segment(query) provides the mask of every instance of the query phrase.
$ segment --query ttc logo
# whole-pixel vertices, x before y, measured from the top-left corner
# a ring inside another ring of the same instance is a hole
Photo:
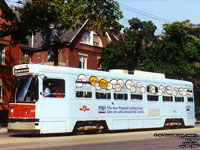
[[[85,112],[90,110],[90,108],[88,108],[88,107],[84,105],[85,106],[81,106],[83,107],[78,109],[81,111],[84,111]]]

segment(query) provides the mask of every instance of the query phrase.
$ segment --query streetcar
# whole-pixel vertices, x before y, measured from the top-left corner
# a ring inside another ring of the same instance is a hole
[[[175,126],[181,127],[188,126],[194,126],[195,121],[193,85],[191,82],[181,80],[167,79],[164,74],[139,71],[134,71],[134,74],[129,74],[123,70],[112,70],[108,72],[66,67],[41,65],[37,64],[21,64],[13,67],[13,73],[16,77],[14,82],[12,95],[9,105],[8,132],[12,133],[43,134],[81,132],[93,130],[98,133],[106,131],[119,130],[138,129],[159,128]]]

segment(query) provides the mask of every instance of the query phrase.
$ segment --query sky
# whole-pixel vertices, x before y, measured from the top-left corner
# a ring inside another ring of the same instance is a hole
[[[127,27],[129,26],[128,21],[129,19],[134,18],[138,18],[143,21],[152,21],[157,27],[156,34],[160,34],[162,31],[162,25],[166,23],[172,23],[176,21],[183,21],[187,19],[191,20],[191,23],[197,24],[200,23],[200,0],[115,0],[120,4],[120,8],[123,12],[124,18],[120,20],[120,23]],[[16,1],[19,1],[17,0],[4,0],[10,4],[16,4]]]
[[[183,21],[187,19],[191,20],[191,23],[198,24],[200,23],[200,0],[118,0],[119,4],[124,16],[124,18],[120,20],[120,23],[127,27],[128,25],[128,19],[134,18],[138,18],[143,21],[147,21],[151,20],[157,27],[156,33],[159,34],[162,32],[162,25],[166,23],[172,23],[176,21]]]

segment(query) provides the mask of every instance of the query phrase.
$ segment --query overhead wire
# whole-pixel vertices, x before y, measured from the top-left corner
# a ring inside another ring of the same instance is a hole
[[[166,23],[170,23],[171,21],[167,19],[161,17],[148,13],[144,11],[142,11],[138,9],[131,7],[121,3],[119,3],[122,9],[123,7],[125,11],[126,10],[127,10],[131,12],[136,13],[149,18],[162,22]]]
[[[150,18],[157,21],[164,23],[170,23],[171,21],[167,19],[151,14],[144,11],[142,11],[138,9],[132,7],[124,4],[120,2],[118,2],[120,5],[121,10],[126,11],[127,11],[141,15],[145,17]],[[125,18],[120,19],[119,22],[120,22],[124,25],[129,26],[128,19],[124,17]],[[18,4],[19,6],[20,2],[19,0],[18,1],[10,0],[4,0],[6,1],[13,4]],[[142,0],[145,1],[147,0]]]
[[[156,20],[161,22],[168,23],[172,21],[169,20],[158,16],[145,12],[140,10],[126,5],[120,2],[119,3],[121,8],[124,8],[124,11],[128,11],[127,10],[131,12],[136,13],[143,16]],[[4,0],[10,3],[13,3],[20,4],[21,1],[17,0],[19,1],[9,0]]]
[[[127,11],[138,14],[147,18],[151,18],[149,19],[157,21],[164,23],[170,23],[173,22],[169,20],[155,15],[148,13],[144,11],[142,11],[138,9],[134,8],[130,6],[128,6],[124,4],[119,2],[121,10],[126,11]],[[123,21],[120,20],[121,23],[122,21],[124,25],[124,22],[127,22],[126,25],[128,24],[128,20],[130,19],[123,18]],[[162,29],[157,28],[157,31],[162,32]]]

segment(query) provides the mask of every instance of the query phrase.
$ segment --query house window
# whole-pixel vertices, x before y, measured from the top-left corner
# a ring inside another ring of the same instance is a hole
[[[87,44],[100,47],[103,47],[102,41],[100,37],[96,32],[92,31],[91,32],[87,31],[83,34],[82,38],[81,43]]]
[[[82,41],[81,42],[86,44],[90,44],[90,32],[86,31],[83,35],[82,37]]]
[[[87,69],[87,56],[79,56],[79,68],[86,69]]]
[[[3,94],[2,93],[3,89],[2,84],[2,80],[0,78],[0,102],[2,102],[2,98]]]
[[[0,44],[0,65],[4,65],[5,63],[5,45]]]
[[[96,46],[102,47],[102,42],[100,37],[97,33],[93,32],[93,45]]]
[[[102,69],[100,61],[101,59],[102,58],[98,56],[97,59],[97,63],[99,71],[100,70]]]

